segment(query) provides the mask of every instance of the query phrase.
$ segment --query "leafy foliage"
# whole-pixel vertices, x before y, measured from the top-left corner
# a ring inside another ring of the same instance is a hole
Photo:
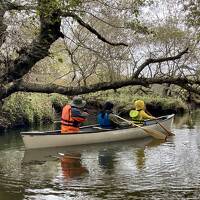
[[[16,93],[7,98],[4,104],[2,109],[4,113],[6,113],[7,118],[10,120],[11,124],[15,124],[13,125],[20,124],[18,125],[24,124],[41,123],[52,121],[54,118],[54,109],[50,100],[48,96],[49,95],[39,94],[29,93],[28,95],[24,93]]]
[[[112,101],[116,106],[117,107],[129,111],[129,110],[134,108],[134,102],[139,99],[144,100],[145,103],[151,105],[155,105],[153,106],[161,107],[163,111],[164,110],[170,109],[175,111],[180,109],[184,110],[188,109],[187,105],[179,98],[168,97],[164,97],[156,93],[147,95],[139,95],[135,93],[135,89],[130,87],[126,87],[128,88],[119,89],[116,91],[111,90],[104,92],[99,92],[92,94],[89,95],[85,95],[86,98],[91,99],[96,99],[96,100],[105,102],[106,101]]]
[[[200,27],[200,1],[198,0],[189,0],[191,1],[185,0],[185,2],[184,0],[185,4],[184,8],[186,12],[187,10],[187,21],[190,26],[199,27]]]
[[[58,94],[54,93],[56,94],[51,94],[50,96],[50,100],[54,108],[58,111],[60,111],[63,106],[69,102],[69,101],[68,97],[67,97],[63,95]]]
[[[181,1],[166,1],[136,0],[132,1],[126,0],[106,1],[108,0],[96,1],[66,0],[41,0],[30,3],[18,1],[6,1],[4,11],[9,13],[0,18],[2,24],[6,26],[8,33],[13,26],[15,28],[12,35],[4,40],[2,44],[4,50],[0,58],[1,65],[3,68],[0,78],[1,85],[0,90],[2,99],[16,91],[25,91],[56,92],[71,95],[75,92],[86,93],[90,91],[100,90],[106,87],[98,87],[107,83],[113,88],[117,88],[111,84],[116,81],[118,87],[134,84],[148,85],[147,79],[152,79],[150,85],[159,81],[160,84],[180,77],[185,80],[189,76],[195,79],[198,65],[198,54],[194,51],[197,49],[195,38],[188,30],[183,17],[185,16],[181,9],[183,5]],[[189,45],[196,54],[190,61],[191,55],[185,56]],[[195,4],[195,9],[198,10],[198,1],[192,0],[193,4],[188,4],[188,11],[194,10],[192,6]],[[186,81],[181,85],[174,80],[173,84],[175,84],[181,87],[190,88]],[[15,33],[21,30],[22,36],[14,40]],[[51,48],[59,40],[63,45],[58,45],[55,49]],[[17,42],[10,48],[9,44],[13,44],[13,41]],[[9,55],[2,55],[7,51]],[[194,92],[195,87],[191,86]],[[73,89],[68,90],[67,86]],[[23,45],[21,43],[24,36]],[[79,87],[84,85],[84,89]],[[176,8],[180,8],[175,12]],[[28,17],[32,17],[30,21]]]

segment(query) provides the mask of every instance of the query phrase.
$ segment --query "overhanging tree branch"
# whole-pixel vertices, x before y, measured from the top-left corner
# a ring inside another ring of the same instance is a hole
[[[141,72],[142,72],[144,68],[150,64],[156,63],[160,63],[168,61],[173,61],[181,58],[184,54],[188,53],[188,48],[186,48],[186,49],[174,56],[168,57],[157,58],[155,59],[150,58],[146,60],[143,64],[139,66],[136,72],[134,73],[133,78],[137,78]]]
[[[10,84],[10,86],[5,89],[0,91],[0,99],[4,98],[10,95],[10,93],[21,91],[26,92],[50,93],[57,93],[65,95],[76,95],[89,93],[99,91],[103,91],[111,89],[116,89],[131,85],[134,86],[140,85],[146,87],[153,84],[162,84],[167,83],[176,85],[200,95],[200,88],[198,87],[195,88],[194,85],[198,86],[199,84],[200,86],[200,80],[195,80],[184,78],[174,77],[176,78],[170,77],[166,77],[168,78],[139,78],[113,82],[112,83],[108,82],[101,83],[95,84],[89,86],[75,87],[69,87],[59,86],[54,84],[42,85],[43,84],[30,83],[19,81],[14,84]]]
[[[84,27],[102,41],[108,44],[115,46],[123,45],[124,46],[128,45],[124,43],[116,43],[109,41],[100,34],[96,29],[92,27],[76,14],[71,12],[57,10],[53,7],[49,6],[51,1],[47,0],[38,0],[38,8],[43,10],[39,10],[41,26],[40,29],[40,33],[37,37],[19,56],[12,64],[7,70],[6,74],[3,74],[0,78],[0,100],[6,97],[15,92],[21,91],[28,92],[53,93],[58,93],[66,95],[71,95],[84,94],[103,90],[116,89],[131,85],[139,85],[147,87],[152,84],[161,84],[165,83],[174,84],[198,94],[200,94],[200,91],[198,87],[192,87],[200,84],[199,80],[195,81],[191,79],[174,77],[158,78],[159,79],[151,78],[138,78],[140,74],[144,69],[147,65],[154,63],[159,63],[167,61],[172,61],[181,58],[188,50],[188,48],[181,52],[175,56],[163,58],[151,59],[147,59],[137,70],[132,78],[127,80],[112,82],[105,82],[88,86],[76,87],[64,87],[53,84],[44,85],[40,85],[35,83],[27,83],[20,81],[15,80],[21,79],[24,75],[28,73],[31,68],[39,61],[44,58],[48,55],[51,44],[63,35],[60,31],[61,21],[60,16],[65,17],[70,17],[77,21],[80,25]],[[7,9],[14,9],[18,10],[23,9],[19,6],[11,4],[7,6]],[[2,23],[4,11],[0,15],[0,23]]]
[[[97,38],[104,42],[113,46],[120,46],[120,45],[124,46],[128,46],[127,44],[123,43],[117,43],[111,42],[109,41],[100,34],[97,30],[92,27],[87,23],[82,20],[79,16],[74,13],[70,12],[60,12],[60,15],[63,17],[71,17],[75,20],[81,25],[91,32],[92,33],[97,36]]]

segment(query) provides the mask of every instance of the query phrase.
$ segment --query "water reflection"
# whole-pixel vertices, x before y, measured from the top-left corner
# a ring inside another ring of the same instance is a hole
[[[58,160],[58,154],[60,151],[61,153],[63,149],[51,148],[46,148],[44,149],[35,149],[25,150],[24,155],[22,162],[22,164],[26,165],[35,164],[42,164],[48,161],[54,161]]]
[[[119,162],[119,154],[122,152],[128,152],[130,147],[133,147],[134,151],[133,150],[134,157],[136,161],[136,168],[141,169],[144,167],[146,158],[145,157],[145,149],[161,144],[161,141],[155,140],[150,137],[146,137],[148,138],[129,141],[123,142],[119,142],[104,144],[85,145],[79,146],[68,147],[50,148],[41,149],[25,150],[23,159],[22,160],[22,166],[28,168],[32,166],[36,168],[37,165],[42,165],[47,166],[46,162],[51,162],[51,167],[53,165],[55,166],[48,170],[51,171],[53,170],[58,171],[58,164],[60,161],[61,172],[62,170],[62,175],[66,178],[71,178],[83,175],[89,173],[89,169],[88,171],[87,166],[88,164],[90,169],[90,162],[96,163],[93,161],[98,161],[97,166],[98,166],[106,172],[104,173],[110,174],[114,173],[115,169],[115,165]],[[54,173],[52,173],[52,177],[55,177],[57,175]],[[37,173],[42,173],[41,171]]]
[[[145,151],[148,147],[149,150],[149,148],[153,148],[158,146],[165,142],[166,141],[160,140],[151,139],[150,141],[149,139],[149,142],[145,144],[146,145],[142,148],[137,149],[135,152],[136,162],[136,166],[138,170],[141,170],[145,168],[145,163],[147,158],[146,157]]]
[[[182,128],[186,127],[187,128],[192,129],[196,128],[193,126],[195,126],[195,122],[192,118],[192,115],[189,113],[186,114],[180,117],[178,116],[176,116],[174,123],[175,121],[176,128]]]
[[[171,200],[180,199],[199,199],[200,177],[200,134],[199,136],[200,119],[199,115],[192,113],[192,120],[193,126],[188,125],[188,119],[186,116],[180,117],[176,117],[173,129],[175,136],[164,142],[159,141],[149,137],[141,140],[136,140],[124,142],[120,142],[78,146],[76,147],[71,147],[40,149],[24,151],[23,143],[18,133],[13,133],[0,135],[0,199],[5,200],[53,200],[78,199],[76,200],[129,199],[147,200],[156,199],[166,199],[170,196]],[[65,157],[60,156],[59,153],[63,153]]]
[[[87,168],[82,165],[81,158],[81,154],[62,154],[60,157],[60,161],[63,174],[63,175],[66,179],[80,176],[84,174],[88,173],[88,172]]]
[[[111,152],[107,150],[103,150],[99,152],[98,158],[99,166],[103,169],[108,169],[110,172],[114,167],[114,159],[115,153],[113,152]]]
[[[58,156],[60,152],[66,155],[78,155],[84,159],[87,159],[88,156],[84,157],[84,155],[89,154],[94,151],[99,153],[98,154],[99,162],[100,166],[104,168],[104,166],[109,168],[108,164],[113,158],[115,153],[121,150],[122,149],[128,149],[130,146],[134,148],[143,148],[147,146],[149,147],[158,145],[163,142],[159,140],[154,140],[154,139],[150,137],[146,137],[148,138],[133,140],[120,142],[116,142],[99,144],[83,145],[67,147],[44,148],[40,149],[35,149],[25,150],[24,152],[23,163],[33,163],[39,161],[50,161],[54,160],[59,157]]]
[[[139,170],[143,169],[145,165],[146,158],[145,157],[145,149],[141,149],[143,148],[139,149],[138,149],[135,154],[136,156],[136,165]]]

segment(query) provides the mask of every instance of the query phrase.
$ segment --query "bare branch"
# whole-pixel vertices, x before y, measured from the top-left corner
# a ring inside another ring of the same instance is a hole
[[[95,84],[89,86],[73,87],[68,87],[60,86],[53,84],[44,85],[33,83],[27,83],[21,82],[16,89],[18,91],[34,92],[45,93],[58,93],[66,95],[73,95],[84,94],[99,91],[103,91],[111,89],[116,89],[131,85],[134,86],[138,85],[146,87],[153,84],[163,84],[165,83],[177,85],[186,89],[191,90],[196,94],[200,94],[200,89],[197,87],[191,87],[194,85],[198,85],[200,84],[200,80],[194,80],[185,78],[181,78],[177,77],[175,78],[170,77],[166,78],[156,78],[158,79],[152,78],[139,78],[120,81],[116,81],[111,83],[110,82],[106,82]]]
[[[117,29],[123,29],[126,27],[122,26],[118,26],[114,24],[110,23],[107,21],[99,17],[92,13],[87,11],[77,10],[69,10],[72,12],[87,13],[88,15],[92,15],[91,16],[99,21],[101,21],[101,22],[110,26]]]
[[[188,48],[186,48],[186,49],[175,56],[166,57],[153,59],[151,58],[147,59],[142,65],[138,67],[137,71],[134,73],[133,78],[137,78],[143,69],[150,64],[155,63],[159,63],[169,61],[173,61],[181,58],[184,54],[188,53]]]
[[[88,30],[92,33],[97,36],[97,38],[104,42],[113,46],[120,46],[120,45],[124,46],[128,46],[127,44],[123,43],[114,43],[109,41],[100,34],[97,30],[92,27],[87,23],[82,20],[79,16],[74,13],[68,12],[62,12],[59,14],[63,17],[71,17],[77,21],[77,22]]]

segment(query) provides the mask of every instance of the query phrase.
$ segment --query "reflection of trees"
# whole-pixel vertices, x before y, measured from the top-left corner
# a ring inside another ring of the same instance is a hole
[[[176,128],[183,128],[184,124],[185,125],[187,126],[187,128],[192,129],[194,128],[195,122],[193,119],[193,116],[189,113],[186,114],[182,116],[177,117],[176,116],[174,121]]]
[[[23,180],[21,176],[22,172],[19,163],[19,160],[20,162],[22,155],[23,157],[22,153],[18,151],[14,148],[8,148],[8,147],[4,142],[5,149],[0,150],[0,195],[0,199],[4,200],[17,199],[15,200],[20,199],[18,200],[24,199],[24,186],[27,182]]]

